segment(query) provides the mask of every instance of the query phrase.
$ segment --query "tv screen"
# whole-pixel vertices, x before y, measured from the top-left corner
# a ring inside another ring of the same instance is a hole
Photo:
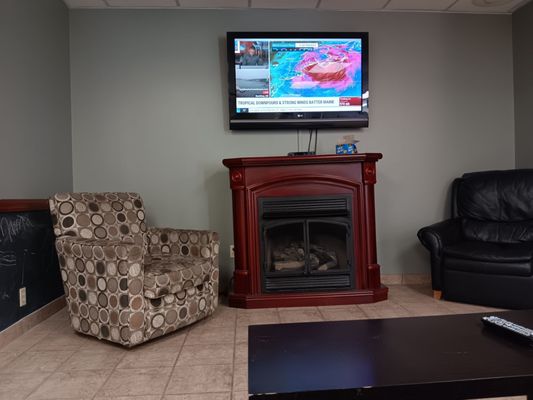
[[[229,115],[230,129],[263,129],[368,127],[368,33],[333,33],[277,32],[273,33],[257,32],[227,32],[229,88]]]

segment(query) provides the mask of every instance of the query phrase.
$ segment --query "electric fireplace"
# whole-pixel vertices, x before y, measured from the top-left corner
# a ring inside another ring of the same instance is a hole
[[[376,181],[375,163],[383,156],[378,153],[367,154],[278,157],[255,157],[226,159],[222,161],[230,170],[230,185],[232,190],[235,263],[233,286],[228,300],[231,306],[248,308],[323,305],[368,303],[386,299],[388,290],[380,281],[380,267],[377,261],[375,231],[374,185]]]

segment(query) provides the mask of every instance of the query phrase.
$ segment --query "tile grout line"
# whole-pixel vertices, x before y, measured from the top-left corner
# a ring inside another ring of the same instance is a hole
[[[316,309],[317,309],[320,316],[323,322],[324,321],[328,321],[323,313],[321,309],[321,307],[316,307]]]
[[[47,377],[28,394],[24,399],[29,399],[39,388],[45,384],[47,380],[61,368],[63,364],[67,362],[71,357],[73,357],[77,350],[73,350],[71,354],[61,363],[52,371],[51,371]],[[32,346],[23,353],[27,352],[33,347],[48,337],[50,335],[46,335],[45,338]],[[57,350],[49,350],[48,351],[54,352]]]
[[[44,385],[49,378],[60,369],[62,365],[66,362],[72,357],[73,357],[77,350],[74,350],[70,355],[52,371],[48,374],[45,379],[32,390],[24,399],[29,399],[33,393],[34,394],[42,385]],[[21,355],[30,352],[31,349],[39,344],[45,340],[54,333],[50,332],[40,340],[21,353],[17,358]],[[70,324],[70,320],[66,321]],[[53,352],[57,350],[51,350]]]
[[[237,348],[237,326],[238,312],[235,312],[234,331],[234,338],[233,342],[234,348],[233,353],[232,364],[232,372],[230,388],[230,400],[234,400],[234,392],[233,387],[234,389],[235,373],[235,369],[236,361],[235,363]]]
[[[34,392],[46,382],[55,371],[54,372],[50,372],[40,384],[39,384],[31,391],[29,393],[24,399],[28,399]]]
[[[396,301],[397,300],[390,300],[392,304],[394,304],[401,308],[402,309],[406,312],[407,312],[408,316],[412,317],[416,315],[415,314],[404,306]]]
[[[164,398],[166,396],[166,392],[167,390],[175,370],[177,364],[181,354],[185,345],[185,343],[190,333],[191,329],[189,324],[188,326],[186,326],[187,331],[179,349],[178,354],[174,362],[172,367],[167,381],[164,387],[161,395],[160,400]]]
[[[99,387],[97,389],[91,399],[93,399],[97,396],[100,389],[103,388],[113,374],[116,370],[121,361],[124,359],[127,353],[128,352],[124,352],[124,353],[120,359],[116,364],[111,370],[109,374]]]

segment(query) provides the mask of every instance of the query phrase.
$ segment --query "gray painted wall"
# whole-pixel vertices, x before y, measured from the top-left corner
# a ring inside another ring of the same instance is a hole
[[[531,45],[533,36],[533,3],[530,3],[513,14],[512,22],[513,26],[514,70],[515,121],[516,157],[516,168],[533,168],[533,115],[531,111],[533,110],[533,53]]]
[[[385,156],[378,164],[378,183],[376,189],[378,232],[378,258],[385,274],[429,273],[429,257],[416,238],[417,229],[448,216],[449,183],[464,171],[514,168],[513,62],[511,16],[293,11],[151,11],[143,10],[115,11],[71,10],[71,53],[74,189],[88,191],[125,190],[143,193],[150,223],[158,225],[215,229],[220,232],[222,241],[222,276],[226,281],[233,270],[227,249],[232,240],[231,198],[226,170],[221,163],[222,158],[259,155],[280,155],[296,150],[296,135],[293,131],[233,133],[227,129],[227,87],[224,37],[227,30],[369,31],[370,37],[370,85],[371,97],[370,128],[358,131],[321,131],[319,139],[319,153],[332,153],[337,138],[350,132],[356,134],[361,152],[382,152]]]
[[[44,198],[54,192],[72,190],[72,163],[70,109],[69,38],[69,11],[61,0],[0,0],[0,183],[0,198]]]

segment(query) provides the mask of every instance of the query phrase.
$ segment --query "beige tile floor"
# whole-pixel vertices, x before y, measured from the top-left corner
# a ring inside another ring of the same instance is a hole
[[[42,400],[46,399],[145,400],[247,400],[247,326],[255,324],[398,317],[480,312],[492,310],[484,307],[434,300],[429,286],[413,286],[391,285],[388,301],[364,305],[247,310],[230,308],[222,304],[213,316],[190,327],[130,350],[74,333],[69,326],[65,308],[0,350],[0,399],[13,400],[19,399]]]

